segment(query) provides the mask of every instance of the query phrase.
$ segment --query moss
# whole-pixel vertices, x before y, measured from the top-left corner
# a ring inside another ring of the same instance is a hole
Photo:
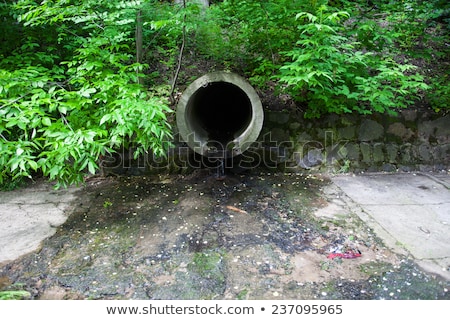
[[[199,252],[195,253],[191,264],[188,265],[189,270],[196,273],[202,277],[211,279],[212,278],[216,279],[220,282],[223,282],[225,280],[224,275],[222,271],[222,255],[217,252],[213,252]]]
[[[27,291],[21,290],[17,290],[19,291],[0,291],[0,300],[20,300],[27,299],[31,297],[31,294]]]
[[[374,261],[376,262],[371,262],[364,264],[360,265],[360,271],[365,274],[372,276],[373,275],[379,275],[383,273],[392,269],[392,264],[384,262],[378,261]]]
[[[242,290],[237,294],[236,298],[239,300],[244,300],[246,299],[249,292],[249,290],[248,289],[244,289]]]
[[[224,261],[223,252],[211,250],[201,252],[197,252],[192,255],[191,261],[187,266],[187,271],[181,271],[175,272],[176,280],[172,283],[165,285],[153,286],[150,291],[151,298],[156,299],[191,299],[200,300],[207,299],[205,300],[215,299],[222,296],[226,289],[225,282]],[[184,259],[188,259],[187,255]]]

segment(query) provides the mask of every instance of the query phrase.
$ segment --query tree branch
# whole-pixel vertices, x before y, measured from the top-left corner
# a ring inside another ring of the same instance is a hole
[[[175,88],[176,83],[178,78],[181,67],[181,66],[183,55],[186,39],[186,23],[185,25],[186,19],[186,13],[184,13],[183,20],[182,41],[182,42],[178,59],[177,68],[175,73],[174,76],[171,87],[170,96],[171,103],[174,103],[175,99],[174,99],[173,95]],[[183,8],[186,9],[186,0],[183,0]]]
[[[140,64],[141,62],[142,64],[143,52],[143,40],[142,19],[142,10],[138,10],[137,12],[136,19],[136,36],[135,34],[136,40],[136,62]],[[138,84],[144,85],[144,80],[143,78],[138,76],[137,80]],[[135,72],[139,73],[139,69]]]

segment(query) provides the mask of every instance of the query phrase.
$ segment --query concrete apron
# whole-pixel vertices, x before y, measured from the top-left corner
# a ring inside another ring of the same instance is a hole
[[[450,281],[450,174],[442,174],[409,173],[401,174],[376,174],[352,175],[343,175],[332,177],[334,184],[341,190],[341,194],[349,207],[384,241],[385,245],[391,248],[396,253],[412,256],[421,267],[429,272],[438,274]]]
[[[394,252],[414,258],[426,271],[439,274],[450,281],[450,174],[437,175],[405,173],[398,174],[339,175],[331,177],[334,184],[331,185],[333,197],[338,197],[336,203],[344,204],[337,209],[356,213]],[[9,192],[0,192],[0,265],[18,258],[39,248],[44,240],[54,234],[59,226],[63,224],[72,211],[71,207],[76,197],[77,188],[54,190],[49,184],[40,183],[30,187]],[[333,207],[333,200],[329,203]]]
[[[56,190],[48,183],[39,183],[22,189],[6,192],[0,192],[0,265],[16,259],[23,255],[38,249],[42,246],[42,241],[51,236],[56,232],[57,228],[65,222],[72,211],[71,204],[76,197],[74,193],[78,189],[74,187]]]

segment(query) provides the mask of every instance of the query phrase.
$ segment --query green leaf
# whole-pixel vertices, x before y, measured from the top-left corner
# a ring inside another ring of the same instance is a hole
[[[97,167],[96,163],[91,160],[89,160],[88,165],[88,170],[91,174],[95,174],[96,173],[96,169]]]
[[[42,120],[42,124],[46,126],[51,126],[51,119],[48,117],[43,117]]]
[[[33,169],[35,172],[38,168],[38,165],[36,161],[30,159],[29,161],[28,159],[28,164],[32,170]]]
[[[101,125],[107,122],[111,119],[112,115],[109,113],[108,113],[104,115],[103,116],[100,121],[100,125]]]
[[[63,114],[66,115],[68,111],[68,110],[67,106],[61,105],[58,106],[58,111]]]
[[[94,88],[82,88],[84,89],[80,90],[80,95],[86,98],[90,98],[93,93],[97,92],[98,91]]]

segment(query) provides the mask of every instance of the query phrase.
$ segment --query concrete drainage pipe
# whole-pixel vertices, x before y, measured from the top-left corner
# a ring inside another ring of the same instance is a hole
[[[244,79],[236,74],[228,72],[213,72],[202,76],[189,85],[180,98],[176,112],[177,126],[181,137],[193,151],[201,155],[209,157],[219,157],[223,158],[237,156],[246,150],[258,137],[263,125],[264,115],[261,102],[254,88]]]

